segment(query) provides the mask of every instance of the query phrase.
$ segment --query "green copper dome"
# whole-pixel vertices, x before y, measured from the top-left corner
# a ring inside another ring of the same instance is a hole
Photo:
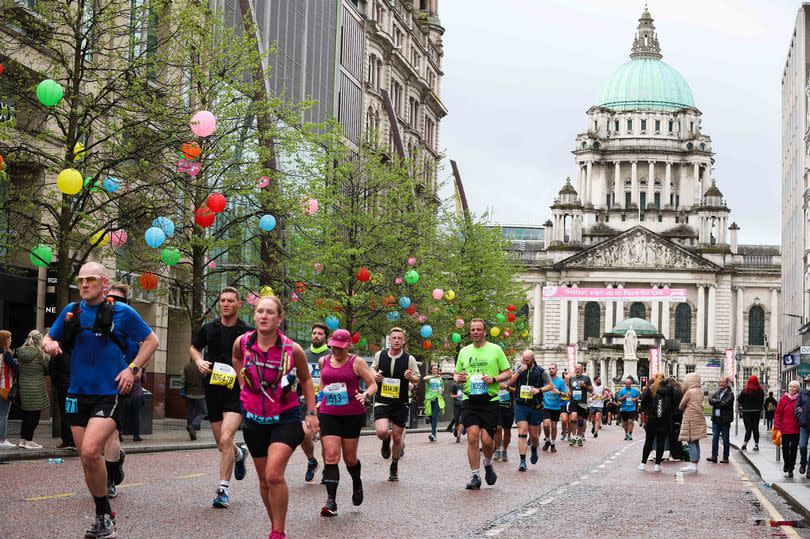
[[[659,333],[656,327],[648,321],[640,318],[627,318],[619,323],[607,333],[617,335],[624,335],[631,327],[639,337],[652,336],[658,335]]]
[[[633,59],[623,65],[608,78],[601,88],[598,102],[600,106],[620,111],[635,110],[652,110],[673,111],[688,107],[694,107],[693,95],[687,82],[674,68],[659,59],[646,57]]]
[[[620,67],[603,83],[597,105],[618,111],[639,110],[651,110],[672,111],[695,106],[692,93],[686,80],[673,68],[661,60],[662,55],[653,20],[646,7],[640,18],[630,55],[631,60]]]

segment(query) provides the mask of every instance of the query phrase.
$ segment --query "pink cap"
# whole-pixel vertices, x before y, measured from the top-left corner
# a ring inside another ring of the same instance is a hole
[[[349,331],[345,329],[337,329],[332,335],[328,342],[329,347],[335,346],[342,349],[348,348],[351,344],[351,335]]]

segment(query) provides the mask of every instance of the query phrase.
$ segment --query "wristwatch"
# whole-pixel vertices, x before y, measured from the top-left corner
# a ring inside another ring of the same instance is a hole
[[[140,370],[140,369],[135,363],[131,363],[129,366],[130,369],[134,375],[137,375]]]
[[[317,416],[317,411],[315,410],[308,410],[306,413],[307,416]]]

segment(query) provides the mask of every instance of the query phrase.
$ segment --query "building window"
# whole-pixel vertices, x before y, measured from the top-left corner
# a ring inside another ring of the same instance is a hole
[[[627,121],[627,132],[630,133],[632,132],[632,121],[633,120],[629,119]]]
[[[694,122],[692,121],[690,121],[689,128],[690,133],[694,132]]]
[[[645,119],[641,119],[643,120],[640,120],[641,127],[641,131],[642,133],[646,131],[647,124],[647,120]]]
[[[593,130],[596,131],[598,130],[598,122],[595,120],[593,123]]]
[[[630,192],[626,192],[625,195],[625,208],[629,208],[631,205],[632,199],[632,195]]]
[[[655,208],[660,210],[661,208],[661,194],[659,193],[654,193],[654,202]]]
[[[742,370],[742,380],[743,380],[747,381],[753,374],[753,367],[743,367]]]
[[[600,305],[596,302],[589,302],[585,304],[584,315],[584,339],[593,338],[600,338],[600,320],[601,312]]]
[[[691,334],[692,316],[691,307],[685,303],[681,303],[676,307],[675,318],[675,338],[679,340],[683,343],[691,343]]]
[[[630,307],[629,316],[631,318],[635,318],[646,319],[646,308],[643,303],[638,302],[634,302]]]
[[[642,209],[646,209],[646,194],[645,192],[641,192],[640,195],[640,208]]]
[[[616,120],[614,122],[614,132],[618,133],[619,131],[619,122],[620,121]]]
[[[680,197],[679,195],[675,195],[674,199],[675,201],[674,206],[676,210],[679,206]]]
[[[759,306],[754,306],[749,311],[749,330],[748,343],[749,345],[762,346],[764,345],[764,327],[765,317],[763,308]]]
[[[673,121],[669,121],[669,127],[668,129],[669,133],[672,133],[674,128],[674,123]]]
[[[661,121],[659,120],[655,120],[655,131],[656,133],[660,132],[661,125]]]
[[[695,372],[695,365],[686,365],[686,374],[689,374]]]
[[[621,216],[621,221],[624,222],[626,221],[626,216],[627,215],[623,214]]]

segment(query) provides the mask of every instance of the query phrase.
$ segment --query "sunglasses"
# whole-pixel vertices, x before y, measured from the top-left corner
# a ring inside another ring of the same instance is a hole
[[[127,298],[119,296],[113,295],[109,295],[107,296],[111,298],[116,302],[121,302],[119,303],[129,304],[129,300]]]
[[[100,282],[101,278],[99,276],[91,275],[84,277],[77,277],[74,282],[79,286],[80,286],[86,283],[89,284],[94,284]]]

